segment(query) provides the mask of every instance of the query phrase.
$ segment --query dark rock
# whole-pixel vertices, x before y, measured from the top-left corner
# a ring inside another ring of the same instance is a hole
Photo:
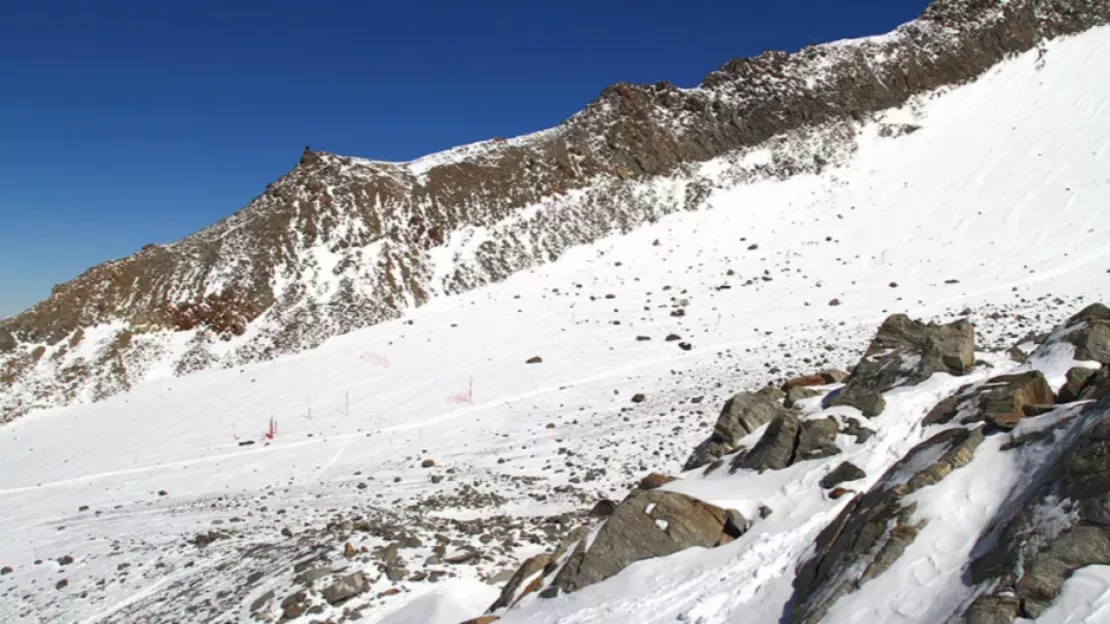
[[[680,336],[672,333],[672,334],[667,335],[665,339],[666,342],[672,342],[681,340]]]
[[[0,575],[6,575],[10,574],[14,571],[12,567],[8,566],[3,566],[5,567],[0,568]]]
[[[642,393],[635,393],[631,399],[632,403],[641,403],[646,400],[646,396]]]
[[[732,466],[732,470],[743,469],[756,470],[760,472],[767,470],[780,470],[790,465],[793,460],[798,438],[801,428],[801,422],[795,414],[788,412],[776,417],[772,420],[764,434],[753,448],[746,455],[737,457]]]
[[[837,500],[850,493],[853,491],[842,487],[836,487],[829,491],[829,498],[833,500]]]
[[[1084,387],[1091,378],[1096,374],[1097,370],[1083,367],[1075,367],[1068,370],[1066,374],[1066,382],[1060,389],[1058,393],[1059,402],[1064,403],[1068,403],[1078,400]]]
[[[592,518],[607,518],[612,515],[616,508],[616,504],[614,501],[607,499],[600,500],[593,506],[588,514]]]
[[[937,483],[954,470],[970,462],[976,448],[983,440],[982,431],[957,428],[943,431],[917,446],[890,468],[868,492],[852,500],[832,522],[816,538],[816,553],[799,568],[791,608],[783,621],[793,624],[816,624],[839,598],[888,569],[914,539],[925,523],[914,518],[916,503],[904,504],[903,499],[917,490]]]
[[[61,566],[72,564],[74,562],[74,558],[70,555],[66,555],[61,557],[56,562]]]
[[[543,359],[539,356],[533,356],[526,361],[527,364],[535,364],[542,363]]]
[[[695,449],[684,466],[684,470],[692,470],[710,463],[724,455],[735,451],[739,440],[775,418],[789,413],[770,392],[741,392],[735,395],[726,402],[718,418],[711,436]]]
[[[849,417],[845,419],[846,427],[840,431],[841,433],[855,437],[857,443],[861,444],[865,443],[874,435],[874,431],[868,428],[862,426],[858,419]]]
[[[760,505],[759,510],[760,519],[764,519],[770,516],[774,512],[771,508],[765,505]]]
[[[845,482],[857,480],[866,477],[866,473],[861,469],[849,462],[841,462],[834,470],[823,477],[820,481],[821,488],[829,489],[839,485]]]
[[[426,459],[421,462],[421,467],[426,469],[434,467],[436,465],[434,460],[432,459]]]
[[[726,531],[726,524],[733,522],[726,510],[684,495],[660,490],[635,490],[617,508],[612,516],[602,527],[587,550],[581,541],[552,583],[563,592],[572,592],[613,576],[634,562],[668,555],[692,547],[710,548],[734,540]]]
[[[980,553],[969,566],[970,582],[1009,588],[1019,602],[1022,617],[1035,619],[1055,601],[1065,580],[1076,570],[1092,565],[1110,565],[1110,462],[1105,461],[1110,452],[1110,395],[1086,407],[1072,427],[1084,427],[1082,435],[1066,436],[1067,444],[1053,448],[1052,461],[1035,487],[1023,488],[1004,509],[1010,516],[995,519],[998,531],[984,536],[971,552]],[[989,595],[978,599],[971,609],[983,607],[982,602],[1005,596]],[[1046,524],[1044,514],[1051,514],[1054,523]]]
[[[886,407],[882,393],[900,386],[918,384],[938,371],[960,376],[970,371],[974,364],[974,329],[965,319],[944,325],[914,321],[901,313],[887,318],[879,329],[860,362],[856,365],[844,388],[826,398],[826,406],[845,405],[856,407],[867,417],[875,417]]]
[[[273,590],[269,590],[252,602],[249,608],[249,612],[253,613],[257,612],[269,603],[275,598],[275,593]]]
[[[693,345],[689,343],[685,342],[680,342],[678,346],[679,346],[679,348],[685,351],[690,351],[693,347]]]
[[[1052,332],[1044,342],[1031,354],[1033,358],[1047,354],[1059,343],[1068,343],[1074,347],[1074,359],[1082,361],[1094,361],[1104,364],[1110,363],[1110,309],[1098,302],[1089,306],[1070,318],[1063,325]]]
[[[540,588],[531,586],[523,587],[524,582],[542,572],[552,561],[551,555],[541,554],[527,559],[517,570],[503,588],[499,597],[488,610],[492,612],[511,606],[528,594]],[[538,580],[543,580],[541,575]]]
[[[954,395],[943,400],[928,413],[923,421],[924,425],[949,423],[958,415],[962,424],[983,421],[987,421],[1000,428],[1009,429],[1014,427],[1020,419],[1026,417],[1026,408],[1030,406],[1052,406],[1055,402],[1055,396],[1041,372],[1034,370],[1022,373],[993,377],[979,386],[964,386]]]
[[[640,480],[637,487],[642,490],[651,490],[656,489],[676,480],[676,478],[658,473],[651,473]]]
[[[805,460],[825,458],[838,454],[840,450],[835,441],[838,431],[838,422],[833,416],[824,419],[808,420],[802,420],[796,447],[790,465]]]
[[[69,583],[67,579],[61,579],[55,583],[55,589],[59,590],[63,589],[68,586]]]
[[[841,303],[839,299],[833,298],[835,299],[830,300],[828,304],[829,306],[833,306],[833,307],[841,305]]]

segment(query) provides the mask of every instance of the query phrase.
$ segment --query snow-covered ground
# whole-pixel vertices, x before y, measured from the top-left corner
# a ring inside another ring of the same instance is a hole
[[[216,523],[251,543],[281,542],[281,529],[320,530],[340,508],[404,509],[435,496],[456,496],[463,484],[502,497],[484,505],[439,505],[425,513],[462,520],[493,516],[540,517],[581,509],[596,497],[621,497],[633,480],[649,471],[676,473],[731,393],[830,365],[849,366],[888,312],[950,320],[969,308],[983,347],[1006,348],[1032,331],[1042,331],[1091,302],[1110,298],[1110,27],[1049,44],[1039,70],[1035,51],[1003,63],[974,83],[925,99],[865,127],[858,152],[847,165],[782,181],[764,181],[715,193],[708,211],[674,215],[624,236],[574,250],[556,262],[465,295],[439,298],[399,320],[337,338],[313,351],[261,364],[148,383],[102,403],[38,412],[0,429],[0,561],[13,571],[0,577],[0,621],[109,621],[144,601],[156,606],[161,592],[185,579],[218,579],[229,552],[184,544]],[[796,564],[845,501],[827,501],[814,483],[838,462],[851,457],[874,479],[927,434],[915,425],[936,399],[968,380],[938,377],[895,398],[883,415],[867,424],[881,433],[865,450],[843,439],[844,455],[767,475],[691,476],[669,487],[746,511],[765,503],[776,511],[740,540],[712,551],[694,550],[632,566],[613,579],[558,599],[530,602],[504,616],[503,622],[772,622],[781,615]],[[922,504],[922,513],[942,518],[901,563],[829,612],[828,621],[930,622],[939,600],[953,599],[960,560],[1003,497],[998,476],[1018,469],[985,443],[965,476],[946,486],[959,504]],[[497,593],[475,578],[513,569],[513,561],[490,560],[482,566],[460,566],[440,582],[375,578],[375,595],[397,585],[402,593],[377,597],[362,621],[447,623],[478,615]],[[1084,607],[1094,622],[1105,599],[1106,572],[1092,569],[1070,580],[1053,623]],[[894,138],[880,136],[881,123],[914,123],[920,130]],[[250,620],[246,606],[222,614],[227,621]],[[513,550],[518,558],[544,550],[534,543]],[[272,417],[278,424],[274,440],[261,439]],[[997,371],[1013,363],[984,352]],[[200,587],[215,594],[239,578]],[[206,621],[185,611],[166,621]]]

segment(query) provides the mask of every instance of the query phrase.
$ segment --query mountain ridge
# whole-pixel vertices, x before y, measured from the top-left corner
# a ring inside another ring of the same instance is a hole
[[[692,90],[669,85],[614,85],[558,127],[514,139],[493,139],[398,164],[351,158],[306,149],[297,165],[241,210],[195,234],[166,245],[148,245],[136,254],[93,267],[73,280],[55,287],[48,299],[0,323],[0,381],[8,390],[0,400],[0,420],[8,420],[35,407],[103,398],[146,379],[154,361],[173,360],[173,374],[269,358],[317,346],[329,337],[393,318],[435,296],[469,290],[554,259],[570,247],[632,228],[678,210],[694,210],[717,181],[696,175],[696,164],[775,141],[788,144],[769,160],[738,172],[734,184],[752,176],[783,177],[824,168],[853,149],[853,124],[935,90],[973,80],[1005,57],[1037,47],[1040,41],[1110,22],[1110,8],[1088,0],[1023,1],[1004,4],[969,0],[937,0],[918,18],[885,35],[807,47],[795,54],[772,52],[727,62]],[[86,355],[71,357],[90,327],[120,325]],[[185,348],[139,338],[158,333],[192,333]],[[664,198],[655,195],[654,181],[678,177],[684,180]]]

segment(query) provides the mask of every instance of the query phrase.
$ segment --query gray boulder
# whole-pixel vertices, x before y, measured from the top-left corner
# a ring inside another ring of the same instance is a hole
[[[780,470],[790,465],[793,460],[799,434],[801,430],[801,422],[797,415],[788,412],[776,417],[770,424],[755,446],[749,452],[736,456],[732,466],[733,471],[740,469],[749,469],[761,472],[767,470]]]
[[[748,452],[739,454],[733,459],[731,470],[747,469],[759,471],[783,469],[800,461],[827,457],[840,453],[835,441],[838,430],[838,424],[835,418],[830,418],[803,421],[794,413],[786,412],[773,420],[755,446]]]
[[[936,372],[945,372],[955,375],[964,375],[974,366],[974,331],[972,325],[963,319],[944,325],[915,321],[900,313],[887,318],[841,390],[830,395],[825,406],[845,405],[855,407],[868,417],[874,417],[886,408],[881,394],[896,387],[920,383]]]
[[[669,555],[691,547],[711,548],[731,541],[741,534],[746,523],[739,514],[678,493],[658,490],[635,490],[618,507],[587,548],[584,540],[579,542],[574,552],[556,576],[552,585],[564,593],[575,591],[613,576],[634,562]]]
[[[1034,358],[1045,355],[1058,344],[1067,343],[1074,347],[1074,359],[1084,361],[1096,361],[1103,364],[1110,363],[1110,309],[1100,303],[1095,303],[1080,311],[1061,326],[1052,332],[1044,343],[1037,348],[1030,357]]]
[[[776,389],[765,389],[758,392],[741,392],[735,395],[726,402],[710,436],[695,449],[684,466],[684,470],[692,470],[711,463],[722,456],[735,451],[739,440],[779,416],[790,412],[779,403],[781,392]]]

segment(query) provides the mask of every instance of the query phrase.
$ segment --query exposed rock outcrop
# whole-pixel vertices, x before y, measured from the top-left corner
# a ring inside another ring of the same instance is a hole
[[[915,504],[903,502],[909,494],[940,481],[954,470],[969,463],[984,437],[980,429],[955,428],[941,432],[917,446],[888,470],[870,490],[851,501],[831,524],[819,534],[816,540],[816,554],[801,566],[796,576],[794,597],[785,614],[785,622],[815,624],[840,597],[854,590],[866,580],[876,577],[889,567],[915,538],[924,525],[922,521],[914,521]]]
[[[1035,619],[1056,599],[1065,580],[1075,571],[1087,565],[1110,565],[1110,464],[1105,460],[1110,454],[1110,392],[1085,409],[1081,418],[1091,419],[1091,423],[1063,442],[1055,451],[1056,461],[1037,484],[1012,504],[1013,516],[997,521],[1000,531],[983,536],[981,540],[987,548],[973,550],[982,553],[970,565],[970,582],[981,587],[996,588],[975,600],[964,617],[968,624],[979,622],[1012,622],[1017,617]]]
[[[1036,370],[995,377],[980,385],[961,388],[956,394],[943,400],[925,416],[924,425],[948,423],[958,416],[958,423],[965,424],[980,421],[985,421],[1003,429],[1011,429],[1026,415],[1029,409],[1038,406],[1052,406],[1055,402],[1055,396],[1042,373]]]
[[[726,402],[710,436],[694,450],[684,466],[684,470],[692,470],[710,463],[724,455],[735,451],[738,441],[765,424],[791,413],[778,402],[778,397],[767,388],[758,392],[739,392]]]
[[[896,387],[920,383],[936,372],[944,372],[954,375],[963,375],[970,371],[974,363],[974,329],[968,321],[960,320],[944,325],[915,321],[902,314],[887,317],[841,391],[828,396],[826,406],[845,405],[855,407],[868,417],[877,416],[886,407],[881,394]]]
[[[582,541],[552,583],[562,592],[572,592],[611,577],[636,561],[669,555],[691,547],[711,548],[732,541],[747,529],[741,515],[681,494],[657,490],[636,490],[619,506],[588,547]]]

